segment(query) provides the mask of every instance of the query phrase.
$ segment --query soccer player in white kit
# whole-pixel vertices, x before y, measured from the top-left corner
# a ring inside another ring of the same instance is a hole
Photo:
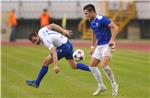
[[[92,56],[90,65],[89,69],[90,68],[92,73],[98,82],[98,86],[97,90],[93,93],[93,95],[97,95],[106,90],[106,87],[103,82],[100,71],[99,70],[97,67],[100,62],[101,62],[101,64],[102,68],[110,81],[112,86],[112,96],[116,96],[118,93],[118,85],[115,80],[115,78],[111,69],[108,65],[109,65],[110,60],[112,52],[112,48],[114,48],[115,44],[115,40],[119,30],[118,31],[118,26],[107,18],[107,17],[104,16],[96,13],[96,11],[94,5],[90,4],[87,5],[83,7],[85,17],[89,20],[89,24],[91,28],[93,31],[93,36],[91,48],[90,52]]]
[[[27,80],[26,83],[30,86],[32,86],[38,88],[39,86],[41,81],[46,74],[48,70],[48,65],[53,63],[53,69],[57,74],[60,71],[58,65],[59,65],[58,61],[62,58],[65,57],[66,59],[69,63],[73,69],[79,69],[87,71],[90,71],[89,66],[86,65],[81,63],[76,63],[76,62],[73,58],[72,53],[73,55],[73,48],[72,44],[68,41],[68,38],[64,36],[64,35],[66,35],[71,36],[72,32],[69,30],[64,29],[61,27],[53,23],[40,29],[38,33],[31,33],[29,36],[29,40],[33,43],[39,45],[42,43],[50,50],[50,55],[49,55],[43,60],[42,67],[38,75],[36,80]],[[61,33],[63,33],[64,34],[63,36]]]

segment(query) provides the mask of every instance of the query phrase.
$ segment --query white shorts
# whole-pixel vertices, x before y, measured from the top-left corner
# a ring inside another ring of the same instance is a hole
[[[97,59],[102,60],[102,59],[104,56],[108,56],[111,57],[112,56],[111,47],[110,49],[109,44],[105,44],[105,45],[98,46],[96,47],[94,52],[92,56],[93,57]]]

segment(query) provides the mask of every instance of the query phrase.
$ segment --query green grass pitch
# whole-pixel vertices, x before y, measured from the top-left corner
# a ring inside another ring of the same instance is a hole
[[[42,82],[40,87],[37,89],[26,85],[25,82],[28,79],[35,79],[41,67],[42,59],[43,61],[44,57],[48,55],[49,53],[48,49],[42,47],[20,46],[2,46],[2,64],[1,68],[2,72],[2,77],[1,81],[2,85],[2,98],[112,98],[111,95],[111,86],[109,81],[100,67],[99,67],[101,71],[104,82],[105,83],[107,87],[107,91],[106,91],[98,96],[92,96],[92,93],[96,90],[97,86],[97,83],[90,72],[87,72],[79,70],[74,70],[70,67],[65,59],[60,60],[60,65],[61,71],[59,74],[55,74],[52,70],[52,65],[49,66],[49,70],[47,74],[44,78]],[[115,98],[149,98],[150,96],[150,74],[149,55],[148,53],[132,51],[130,50],[117,50],[113,55],[113,57],[110,63],[112,69],[115,75],[117,81],[119,85],[119,95]],[[79,48],[84,50],[86,54],[86,59],[82,62],[88,64],[89,64],[90,60],[90,56],[87,49]]]

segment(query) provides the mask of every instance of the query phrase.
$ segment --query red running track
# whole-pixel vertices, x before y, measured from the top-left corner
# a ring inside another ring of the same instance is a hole
[[[117,49],[126,49],[136,51],[145,52],[149,52],[150,48],[150,43],[147,41],[117,41],[116,46]],[[28,41],[22,41],[12,42],[2,41],[1,43],[2,47],[3,45],[16,46],[33,46],[33,44]],[[72,44],[73,42],[74,47],[80,47],[82,48],[87,47],[85,48],[89,47],[90,49],[90,41],[86,40],[88,41],[84,40],[71,40]]]

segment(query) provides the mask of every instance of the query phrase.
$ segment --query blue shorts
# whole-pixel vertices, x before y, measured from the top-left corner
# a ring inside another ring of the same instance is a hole
[[[58,56],[58,60],[59,60],[64,57],[68,60],[71,59],[73,59],[73,55],[72,57],[73,53],[73,48],[72,44],[68,41],[66,41],[68,42],[56,48],[57,56]]]

